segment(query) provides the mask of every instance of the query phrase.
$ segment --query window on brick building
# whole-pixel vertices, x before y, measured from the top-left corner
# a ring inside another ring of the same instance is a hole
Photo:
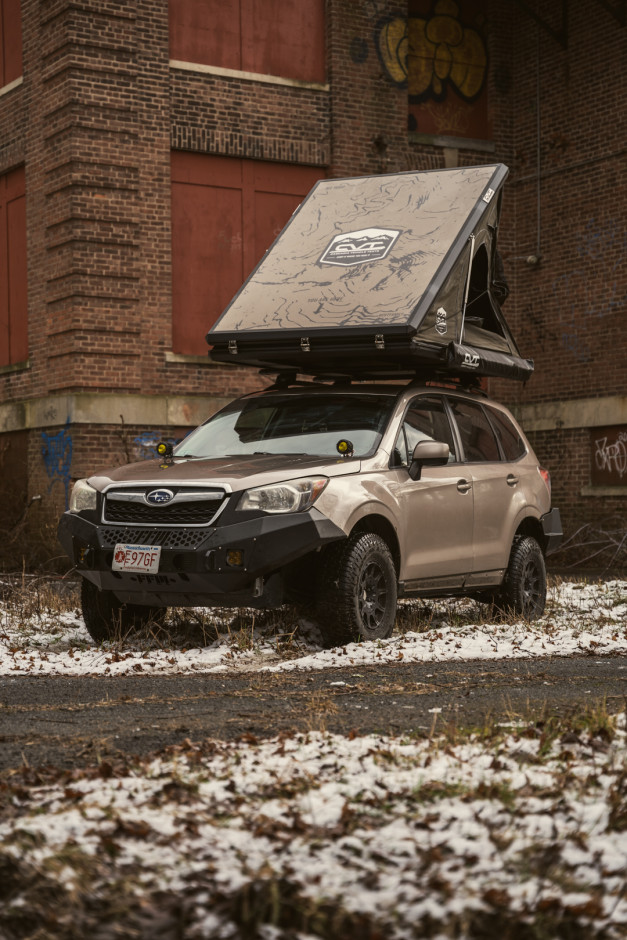
[[[7,85],[22,75],[22,42],[21,23],[20,0],[0,0],[0,85]]]
[[[172,155],[172,290],[173,352],[206,355],[205,335],[314,184],[324,173],[318,168],[174,151]]]
[[[0,365],[8,365],[24,361],[28,355],[26,231],[25,190],[25,175],[22,167],[0,176]]]
[[[170,59],[314,82],[323,82],[325,78],[324,0],[235,0],[231,4],[220,0],[169,0],[170,39]]]

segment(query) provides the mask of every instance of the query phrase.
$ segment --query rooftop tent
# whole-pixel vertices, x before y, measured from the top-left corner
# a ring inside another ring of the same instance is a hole
[[[499,277],[496,243],[502,189],[508,170],[503,164],[484,166],[318,181],[208,334],[211,358],[279,371],[372,378],[408,376],[501,376],[524,380],[533,373],[533,362],[521,358],[496,299],[505,293]]]

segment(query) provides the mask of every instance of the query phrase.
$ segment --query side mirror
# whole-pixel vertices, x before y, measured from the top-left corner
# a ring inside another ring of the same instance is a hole
[[[445,443],[436,441],[422,441],[415,445],[409,470],[409,475],[412,480],[420,480],[423,466],[442,466],[448,463],[450,452],[449,445]]]

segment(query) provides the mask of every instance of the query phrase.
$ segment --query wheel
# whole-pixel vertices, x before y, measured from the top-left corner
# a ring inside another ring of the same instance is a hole
[[[547,587],[546,580],[546,571],[543,553],[537,541],[532,537],[517,537],[513,544],[501,594],[501,600],[504,606],[527,620],[535,620],[542,616],[545,607]]]
[[[111,591],[100,590],[91,582],[83,578],[81,589],[81,606],[86,627],[91,637],[98,643],[117,637],[133,629],[138,629],[150,622],[161,624],[165,620],[166,609],[127,604],[119,601]]]
[[[318,588],[317,619],[326,644],[331,645],[363,639],[370,640],[389,637],[394,627],[396,613],[397,587],[396,571],[390,550],[382,537],[371,533],[358,533],[347,540],[334,544],[327,549],[322,560]]]

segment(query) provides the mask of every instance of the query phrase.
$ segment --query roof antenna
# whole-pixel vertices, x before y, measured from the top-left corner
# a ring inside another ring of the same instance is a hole
[[[465,289],[464,300],[462,310],[462,316],[459,341],[460,345],[463,341],[463,334],[465,322],[465,317],[468,300],[471,276],[474,254],[475,236],[474,233],[469,236],[470,250],[470,256],[466,282]]]

